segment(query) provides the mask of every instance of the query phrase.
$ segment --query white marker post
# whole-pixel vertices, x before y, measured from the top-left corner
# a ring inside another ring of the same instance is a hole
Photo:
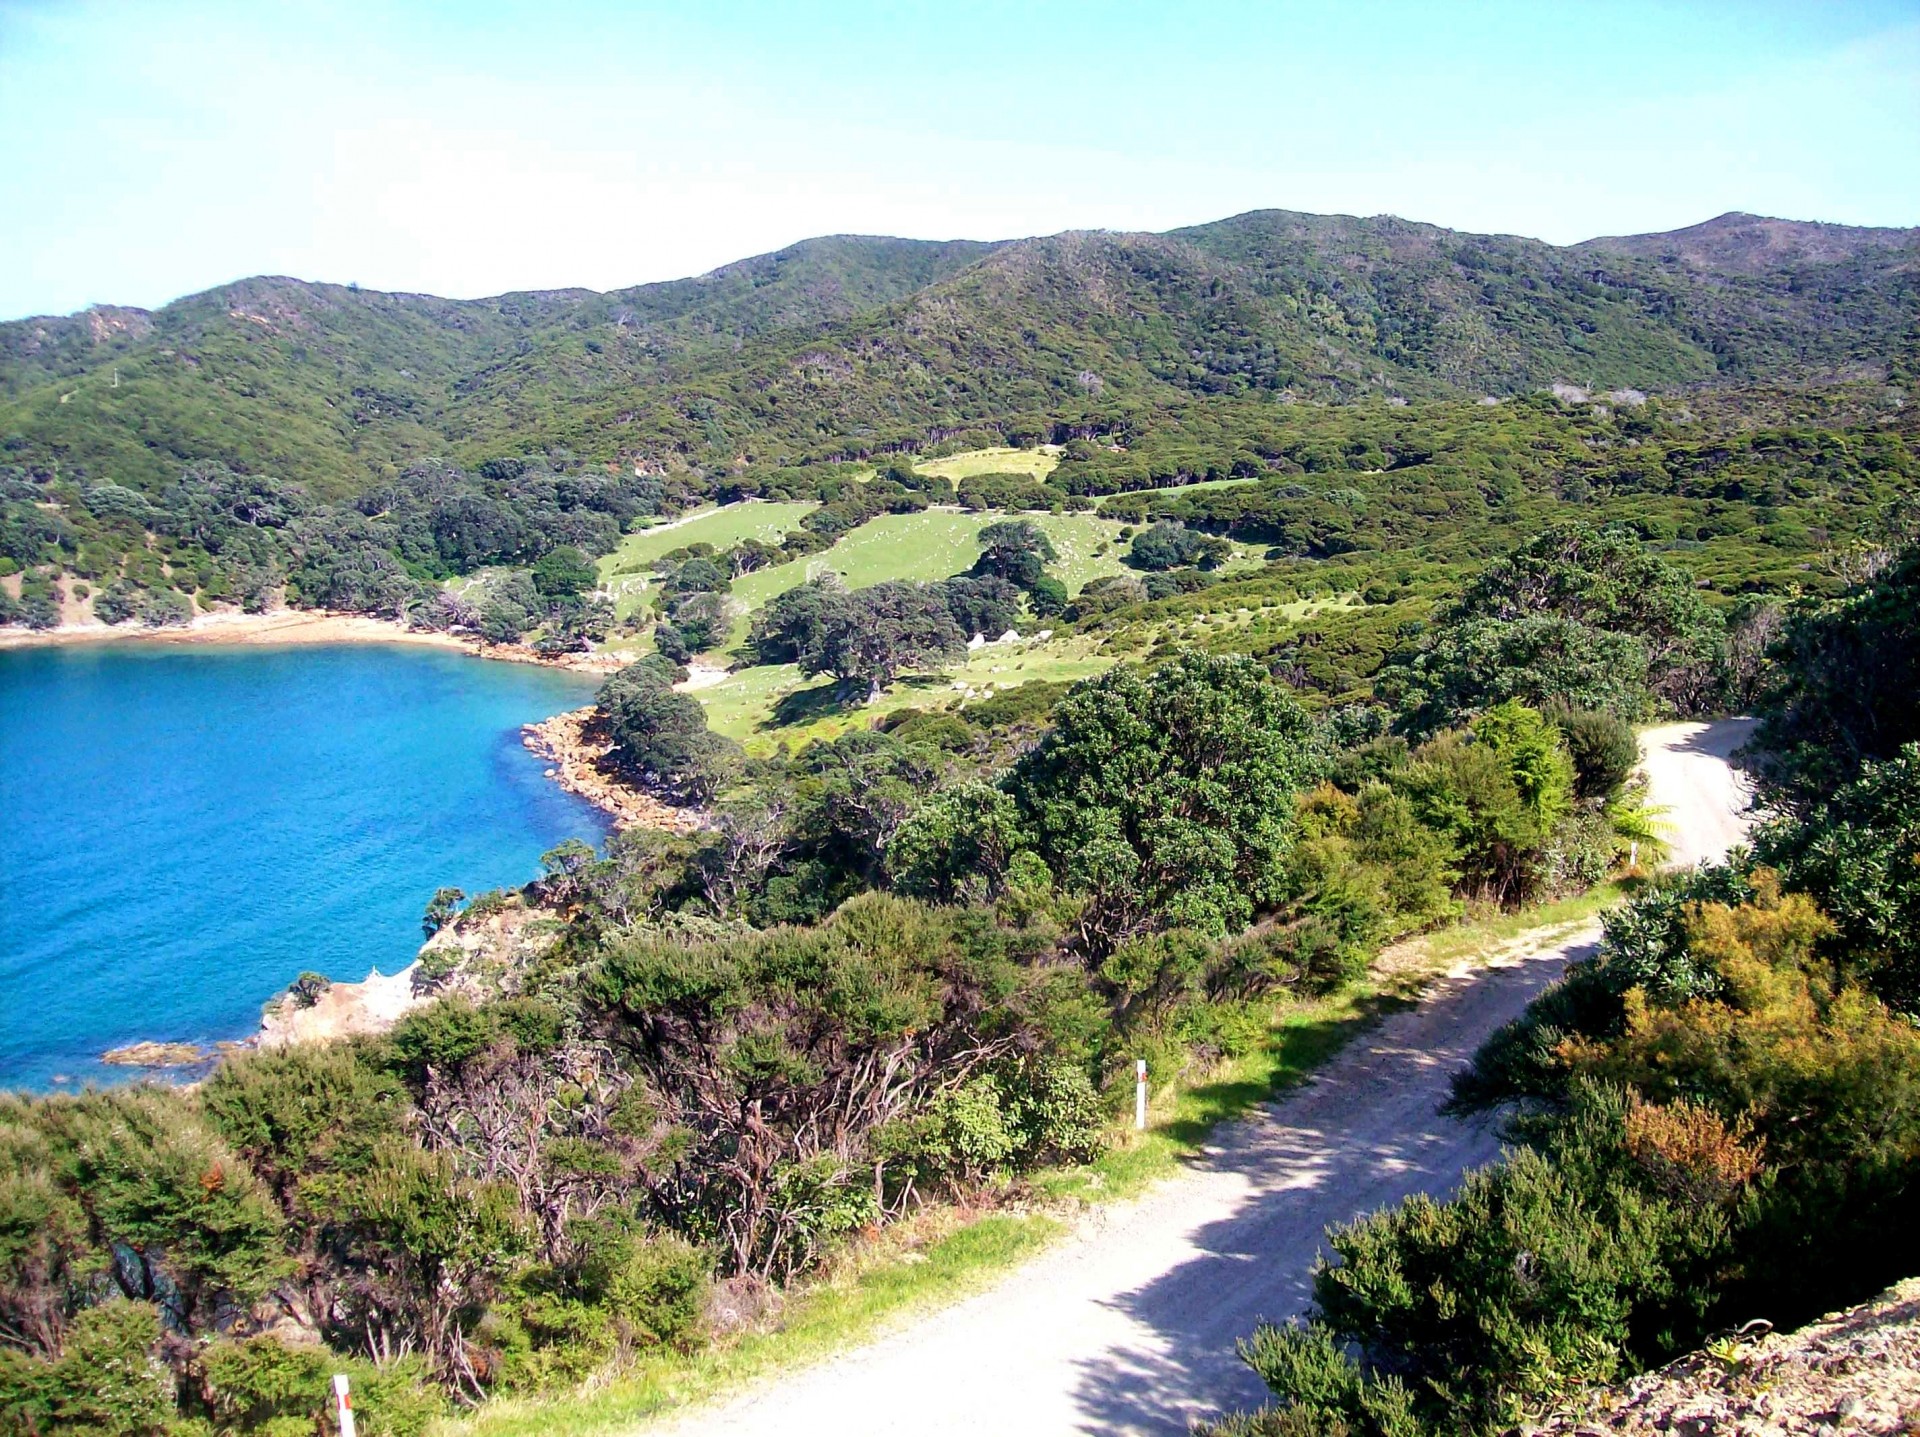
[[[355,1419],[351,1403],[348,1377],[344,1374],[334,1374],[332,1382],[339,1437],[357,1437]]]
[[[1145,1060],[1136,1060],[1136,1085],[1135,1124],[1136,1130],[1143,1131],[1147,1128],[1147,1064]]]

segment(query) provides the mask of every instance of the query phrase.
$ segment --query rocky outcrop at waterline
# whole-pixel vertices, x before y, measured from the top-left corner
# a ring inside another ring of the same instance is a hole
[[[139,1041],[109,1050],[100,1057],[103,1063],[118,1066],[152,1068],[183,1068],[209,1062],[218,1055],[218,1051],[194,1043]]]
[[[552,765],[546,773],[564,788],[611,815],[616,828],[648,827],[684,834],[704,827],[701,813],[667,804],[617,775],[607,761],[613,745],[601,728],[597,710],[591,706],[559,715],[523,729],[523,744]]]

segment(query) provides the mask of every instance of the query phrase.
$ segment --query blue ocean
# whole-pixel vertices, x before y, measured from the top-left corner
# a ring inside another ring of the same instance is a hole
[[[306,969],[347,981],[405,966],[421,942],[421,912],[437,886],[452,884],[471,892],[523,883],[537,874],[539,855],[570,835],[601,842],[607,825],[597,810],[558,788],[522,744],[520,726],[588,702],[596,681],[586,676],[408,646],[184,647],[131,643],[0,651],[0,1087],[63,1088],[129,1076],[98,1061],[105,1049],[142,1039],[208,1042],[252,1033],[263,1002]]]

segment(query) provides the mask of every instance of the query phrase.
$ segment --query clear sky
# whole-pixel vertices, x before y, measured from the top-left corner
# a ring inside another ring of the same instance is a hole
[[[681,0],[677,3],[298,3],[294,0],[0,0],[0,318],[114,302],[148,306],[246,274],[269,273],[467,297],[525,288],[624,285],[693,273],[821,233],[995,238],[1076,228],[1163,229],[1263,207],[1403,216],[1470,230],[1520,233],[1555,241],[1682,226],[1730,209],[1861,224],[1920,224],[1920,0],[1879,3],[1519,3],[1187,0],[1187,4]]]

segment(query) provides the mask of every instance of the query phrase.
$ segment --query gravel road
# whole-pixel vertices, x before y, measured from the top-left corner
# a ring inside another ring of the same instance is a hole
[[[1494,1159],[1500,1147],[1488,1121],[1463,1122],[1438,1115],[1450,1075],[1495,1028],[1512,1018],[1597,938],[1598,924],[1441,980],[1418,1007],[1395,1015],[1345,1049],[1315,1079],[1222,1131],[1202,1161],[1134,1201],[1098,1208],[1068,1237],[991,1289],[852,1352],[754,1388],[723,1405],[689,1411],[659,1430],[726,1437],[1014,1437],[1018,1434],[1185,1434],[1194,1418],[1261,1401],[1264,1390],[1234,1355],[1234,1343],[1261,1321],[1301,1312],[1324,1229],[1419,1191],[1448,1192],[1466,1169]],[[1750,727],[1738,720],[1662,727],[1644,735],[1653,801],[1668,808],[1676,862],[1720,856],[1743,832],[1747,790],[1726,761]]]

